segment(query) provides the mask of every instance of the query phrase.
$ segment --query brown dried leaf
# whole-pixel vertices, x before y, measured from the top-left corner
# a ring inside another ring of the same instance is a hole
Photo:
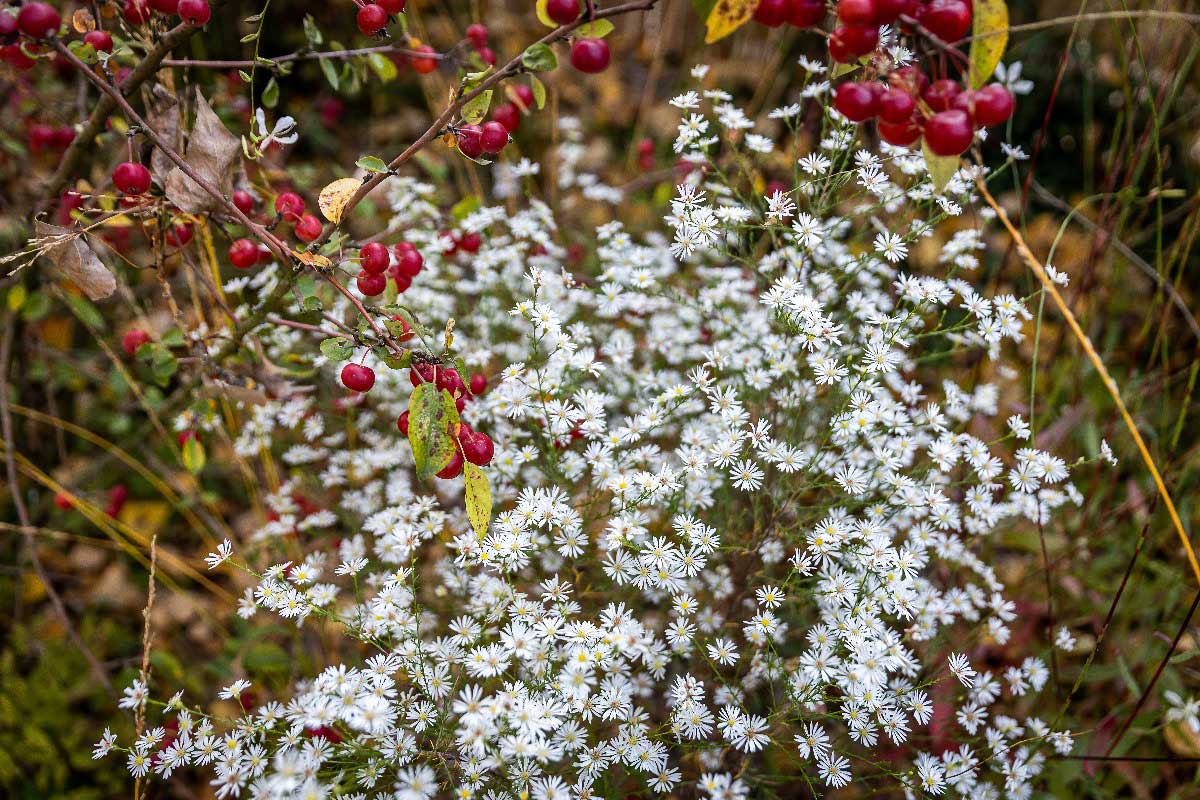
[[[328,269],[333,266],[332,261],[327,257],[321,254],[298,250],[294,250],[293,254],[300,263],[312,267],[323,269]]]
[[[115,291],[116,281],[112,273],[101,261],[86,242],[80,232],[38,221],[34,224],[38,240],[34,243],[62,274],[82,289],[91,301],[108,297]]]
[[[79,9],[74,12],[72,16],[72,26],[77,33],[86,33],[96,29],[96,24],[93,16],[89,10],[85,9]]]
[[[159,83],[152,86],[147,120],[151,128],[156,131],[165,142],[178,152],[182,152],[180,108],[179,100],[173,93]],[[165,185],[169,174],[176,168],[173,162],[158,148],[154,148],[151,154],[150,166],[152,173],[159,183]]]
[[[195,120],[188,138],[187,150],[184,159],[199,176],[226,195],[231,192],[232,180],[241,150],[240,140],[229,132],[203,96],[197,90]],[[165,192],[169,200],[185,213],[201,213],[212,210],[218,206],[217,200],[176,167],[168,175],[165,184]]]

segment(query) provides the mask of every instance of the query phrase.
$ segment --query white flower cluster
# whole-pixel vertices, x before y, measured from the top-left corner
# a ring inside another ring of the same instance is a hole
[[[532,198],[515,207],[479,207],[451,218],[436,207],[433,187],[409,178],[391,179],[392,227],[425,254],[425,268],[401,301],[434,331],[453,316],[458,356],[491,376],[491,388],[466,406],[462,419],[497,442],[489,475],[497,512],[483,537],[468,524],[456,482],[418,483],[407,441],[393,425],[411,391],[407,372],[376,361],[379,382],[354,415],[352,444],[344,420],[323,419],[313,397],[260,404],[236,439],[243,453],[271,447],[293,468],[293,479],[270,497],[271,519],[241,552],[222,546],[209,563],[272,561],[240,610],[332,626],[371,652],[300,682],[291,697],[223,722],[183,709],[169,744],[144,737],[127,750],[132,771],[168,774],[182,764],[212,765],[218,796],[428,799],[438,793],[503,800],[589,798],[693,786],[714,800],[744,799],[763,778],[839,788],[856,778],[897,781],[896,790],[977,798],[1029,798],[1047,746],[1070,750],[1070,734],[1053,731],[1019,699],[1045,685],[1049,672],[1035,656],[988,672],[957,651],[1007,641],[1017,611],[981,552],[1003,526],[1034,526],[1077,495],[1062,459],[1027,445],[1027,423],[1001,411],[1001,386],[976,380],[1022,332],[1029,313],[1013,295],[985,296],[964,277],[979,265],[980,230],[962,225],[941,247],[936,275],[907,272],[903,263],[945,217],[960,214],[981,172],[963,169],[943,194],[933,191],[918,153],[884,146],[882,155],[854,149],[853,129],[827,111],[816,151],[796,154],[795,191],[755,195],[732,168],[780,147],[799,110],[781,109],[763,132],[719,90],[676,97],[683,115],[674,149],[695,166],[672,200],[664,231],[635,236],[616,220],[600,227],[583,264],[571,268],[550,207]],[[580,167],[583,148],[573,134],[561,149],[560,186],[610,201],[612,191]],[[269,328],[261,333],[271,355],[313,350],[300,331]],[[446,226],[484,236],[478,254],[449,251]],[[290,535],[326,543],[297,560]],[[413,348],[436,352],[439,341],[419,332]]]

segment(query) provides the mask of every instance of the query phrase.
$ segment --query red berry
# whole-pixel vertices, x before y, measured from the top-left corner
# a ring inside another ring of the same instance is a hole
[[[133,356],[141,346],[151,341],[151,337],[146,331],[139,329],[131,329],[125,333],[122,339],[122,347],[127,355]]]
[[[23,50],[20,44],[4,45],[0,50],[4,61],[17,70],[22,71],[31,69],[37,62]]]
[[[380,295],[386,290],[387,282],[387,276],[383,274],[373,274],[364,272],[359,275],[356,280],[356,284],[359,291],[365,296],[372,297]]]
[[[194,27],[201,27],[208,23],[211,17],[211,10],[207,0],[178,0],[177,9],[180,16],[185,23]]]
[[[788,0],[760,0],[754,12],[753,17],[756,22],[768,27],[777,27],[783,24],[786,20],[788,9]]]
[[[530,111],[534,109],[535,105],[535,98],[533,90],[530,86],[523,84],[516,84],[511,87],[511,91],[514,98],[525,111]]]
[[[140,195],[149,190],[151,183],[151,173],[145,166],[137,162],[130,161],[119,164],[113,171],[112,178],[114,186],[123,193],[129,195]]]
[[[547,16],[553,21],[560,25],[564,25],[572,23],[579,17],[580,11],[578,0],[548,0],[546,7]]]
[[[285,191],[277,196],[274,206],[276,213],[280,215],[286,220],[294,222],[299,220],[305,209],[305,201],[301,196],[293,192]]]
[[[62,510],[69,510],[72,506],[72,502],[69,495],[64,492],[59,492],[55,494],[54,502],[57,507]]]
[[[406,277],[410,279],[416,277],[420,272],[423,266],[423,256],[414,248],[398,252],[397,265],[397,272],[399,276]]]
[[[179,0],[148,0],[148,5],[153,9],[163,14],[173,14],[177,13]]]
[[[363,271],[369,274],[383,274],[390,265],[390,257],[387,247],[377,242],[371,242],[360,249],[359,255]]]
[[[182,448],[189,439],[199,439],[196,430],[188,428],[181,431],[177,434],[177,445]]]
[[[233,204],[244,214],[249,215],[253,210],[255,203],[255,197],[248,192],[243,190],[234,190],[232,197]]]
[[[843,23],[849,25],[869,25],[875,21],[876,13],[876,0],[838,0],[836,11],[839,20]]]
[[[5,38],[14,37],[19,31],[16,13],[9,13],[7,9],[0,12],[0,37]]]
[[[457,477],[462,473],[463,467],[463,459],[462,454],[456,448],[448,465],[435,474],[440,478],[447,479],[452,479]]]
[[[883,25],[896,22],[902,14],[911,14],[913,9],[909,9],[912,4],[911,0],[876,0],[874,24]]]
[[[343,367],[341,374],[341,380],[344,386],[353,391],[363,393],[368,392],[375,384],[375,373],[368,366],[349,363]]]
[[[131,24],[143,24],[149,21],[151,13],[147,0],[125,0],[123,8],[123,14],[126,20]]]
[[[110,491],[110,496],[109,503],[106,509],[106,514],[111,517],[117,517],[122,509],[128,497],[128,488],[123,484],[116,484]]]
[[[847,82],[838,86],[834,98],[834,105],[838,112],[854,122],[862,122],[874,116],[876,111],[877,101],[875,93],[868,84],[860,82]]]
[[[175,224],[169,229],[165,237],[166,241],[170,246],[178,248],[186,246],[193,239],[193,230],[190,223]]]
[[[395,337],[397,341],[404,342],[413,338],[413,330],[411,325],[403,317],[397,316],[393,316],[392,319],[400,323],[402,327],[402,333]]]
[[[956,156],[966,151],[974,138],[974,132],[967,114],[959,109],[952,109],[934,114],[925,124],[924,132],[925,142],[933,153],[940,156]]]
[[[478,252],[482,243],[481,236],[477,233],[472,232],[462,235],[458,240],[458,246],[462,251],[472,254]]]
[[[57,10],[49,4],[44,2],[28,2],[21,6],[17,19],[17,26],[21,32],[33,39],[46,39],[57,33],[61,23],[61,18]]]
[[[485,46],[478,48],[477,53],[484,64],[494,66],[497,62],[497,58],[494,52],[491,48]]]
[[[111,52],[115,46],[111,35],[105,31],[99,30],[92,30],[84,35],[83,40],[85,43],[91,45],[96,52]]]
[[[1010,118],[1014,109],[1015,102],[1011,91],[1002,85],[993,83],[986,86],[976,92],[974,100],[975,109],[973,114],[976,124],[986,127],[1002,124]]]
[[[481,156],[483,152],[483,148],[481,138],[482,129],[477,125],[464,125],[457,132],[457,141],[458,149],[466,156],[473,159]]]
[[[477,466],[484,466],[491,462],[494,455],[494,445],[491,439],[486,434],[479,432],[468,432],[460,435],[459,442],[465,460]]]
[[[899,124],[909,120],[912,116],[916,106],[915,101],[911,94],[901,89],[893,88],[884,92],[879,99],[877,113],[881,120],[891,124]]]
[[[508,130],[502,123],[495,121],[484,122],[481,128],[480,143],[484,151],[488,153],[498,153],[509,143]]]
[[[872,25],[860,26],[845,25],[835,29],[835,33],[840,32],[840,38],[852,54],[856,56],[864,56],[874,51],[878,44],[878,27]]]
[[[951,108],[955,99],[961,92],[962,88],[958,82],[950,79],[940,79],[929,85],[922,93],[922,98],[933,111],[938,112]]]
[[[593,38],[580,38],[573,42],[570,52],[570,60],[573,67],[581,72],[592,74],[602,72],[608,67],[610,60],[610,53],[608,45],[603,39]]]
[[[493,119],[504,127],[509,134],[514,133],[519,127],[521,119],[521,115],[516,105],[510,103],[506,103],[496,107],[493,112]]]
[[[231,244],[228,251],[229,258],[234,268],[243,270],[252,268],[259,260],[260,255],[258,247],[254,242],[247,238],[240,238]]]
[[[408,436],[409,430],[409,423],[410,411],[403,411],[397,419],[397,427],[400,433],[405,436]]]
[[[472,395],[480,395],[487,389],[487,377],[480,373],[476,373],[471,376],[469,386]]]
[[[411,56],[411,63],[414,70],[420,74],[429,74],[437,68],[438,60],[424,55],[422,56]],[[421,45],[416,48],[417,53],[427,54],[431,55],[437,53],[434,49],[428,45]]]
[[[473,23],[466,28],[466,38],[471,41],[476,48],[482,48],[486,46],[488,42],[488,30],[484,25],[477,23]]]
[[[371,4],[362,7],[358,12],[356,20],[359,29],[364,35],[374,36],[386,28],[388,20],[388,14],[381,6]]]
[[[412,278],[401,275],[391,275],[392,279],[396,285],[398,293],[402,293],[412,286]]]
[[[788,10],[788,23],[794,27],[803,28],[816,26],[824,20],[826,13],[826,8],[823,0],[792,0]]]
[[[414,387],[424,383],[431,383],[435,381],[436,375],[436,369],[433,364],[422,363],[411,365],[409,373],[410,381]]]
[[[400,14],[404,9],[406,4],[406,0],[376,0],[376,4],[383,8],[386,13],[393,16]]]
[[[947,43],[954,42],[964,37],[971,30],[971,7],[962,0],[934,0],[922,8],[919,21],[928,31]]]
[[[922,133],[920,127],[911,119],[898,124],[888,123],[881,119],[877,123],[877,129],[881,139],[891,145],[907,147],[915,143]]]
[[[304,214],[296,223],[294,230],[296,237],[304,242],[311,242],[315,240],[321,235],[323,226],[321,222],[316,216],[309,214]]]

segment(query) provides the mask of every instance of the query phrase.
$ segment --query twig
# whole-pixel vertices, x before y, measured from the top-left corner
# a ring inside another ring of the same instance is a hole
[[[382,45],[373,47],[321,52],[308,52],[300,51],[272,58],[261,58],[257,60],[164,59],[161,65],[165,67],[182,67],[227,69],[246,68],[258,66],[270,69],[277,65],[302,61],[326,59],[344,59],[364,55],[377,54],[399,54],[439,60],[447,58],[449,53],[427,53],[392,45]]]

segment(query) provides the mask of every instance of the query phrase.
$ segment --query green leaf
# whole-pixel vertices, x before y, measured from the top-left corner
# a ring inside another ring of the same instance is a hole
[[[161,336],[159,340],[164,346],[171,347],[182,347],[185,343],[185,338],[182,332],[178,326],[173,326]]]
[[[279,87],[276,79],[272,77],[262,92],[261,99],[264,106],[272,109],[276,107],[279,99]]]
[[[397,370],[406,368],[410,366],[412,358],[412,350],[405,350],[401,355],[397,356],[389,352],[382,352],[382,359],[387,366],[392,369]]]
[[[946,186],[954,176],[959,167],[960,161],[957,156],[938,156],[931,151],[923,139],[922,150],[934,188],[935,193],[942,193]]]
[[[606,36],[614,30],[614,24],[606,19],[598,19],[581,26],[575,30],[575,34],[581,37],[590,38],[602,38]]]
[[[484,470],[474,464],[464,462],[464,491],[466,514],[480,541],[486,536],[490,522],[493,502],[488,477]]]
[[[490,107],[493,91],[491,90],[485,90],[470,100],[468,103],[464,104],[460,112],[462,119],[469,124],[479,124],[485,117]]]
[[[478,196],[472,194],[465,197],[453,206],[451,210],[451,214],[455,220],[461,221],[469,215],[481,207],[481,202]]]
[[[272,643],[261,642],[251,645],[242,658],[242,665],[249,673],[276,672],[285,672],[292,666],[292,659],[282,648]]]
[[[986,84],[990,79],[1006,48],[1009,28],[1008,12],[1005,0],[978,0],[973,5],[972,37],[970,50],[969,81],[971,87],[977,89]]]
[[[151,368],[153,379],[158,386],[166,387],[178,369],[178,362],[174,355],[166,348],[154,343],[151,358]]]
[[[67,305],[76,316],[88,327],[97,331],[106,331],[106,323],[102,315],[90,301],[81,296],[67,294],[65,298]]]
[[[380,158],[373,156],[365,156],[360,158],[355,162],[358,167],[368,172],[375,173],[385,173],[389,171],[386,163]]]
[[[530,75],[530,84],[534,97],[536,108],[541,111],[544,108],[546,100],[546,90],[544,85],[535,75]]]
[[[349,359],[352,355],[354,351],[354,345],[352,341],[348,339],[340,337],[333,337],[325,339],[321,342],[320,347],[322,354],[328,359],[332,361],[344,361]]]
[[[314,48],[323,43],[323,37],[311,14],[306,14],[303,21],[303,27],[305,36],[309,46]]]
[[[526,68],[536,72],[550,71],[557,67],[557,59],[553,50],[547,45],[543,43],[535,43],[527,48],[522,55],[521,61]]]
[[[421,383],[411,393],[409,407],[409,437],[413,452],[414,463],[418,477],[426,478],[444,468],[451,460],[456,446],[447,429],[450,421],[443,395],[448,398],[448,392],[438,390],[433,383]],[[452,398],[450,398],[450,410],[455,411]]]
[[[399,73],[395,63],[390,59],[379,53],[370,53],[367,57],[367,61],[371,68],[382,81],[389,82],[395,79]]]
[[[255,32],[251,33],[244,36],[239,40],[242,43],[247,43],[255,41],[259,38],[259,32]]]
[[[44,292],[35,292],[28,297],[21,309],[22,318],[28,321],[36,321],[42,319],[50,311],[51,305],[50,299]]]
[[[340,85],[337,69],[333,62],[328,59],[320,59],[319,62],[326,79],[333,89],[337,91]]]
[[[243,70],[239,70],[238,74],[241,80],[245,83],[251,83],[252,79],[250,73]]]
[[[182,449],[182,458],[184,466],[193,474],[199,474],[204,468],[206,461],[206,455],[204,447],[197,437],[193,435],[187,438]]]

